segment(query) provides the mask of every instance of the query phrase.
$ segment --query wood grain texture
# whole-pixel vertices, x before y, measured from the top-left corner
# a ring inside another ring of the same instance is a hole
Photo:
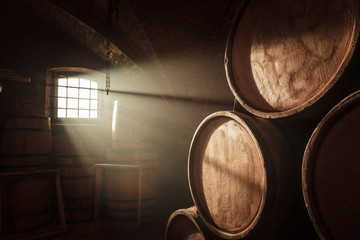
[[[173,212],[169,218],[167,224],[165,235],[165,240],[203,240],[214,239],[209,234],[208,230],[202,222],[200,217],[196,210],[196,207],[192,207],[185,209],[179,209]]]
[[[95,168],[92,166],[101,159],[100,155],[58,155],[56,162],[56,168],[60,170],[60,176],[64,208],[67,223],[76,223],[88,221],[92,220],[93,213],[95,190]]]
[[[357,39],[358,27],[358,2],[353,0],[340,1],[334,0],[306,0],[286,1],[282,0],[268,1],[255,0],[251,1],[235,22],[227,49],[228,61],[227,72],[229,84],[234,95],[245,108],[257,116],[277,117],[291,115],[311,105],[325,94],[334,84],[338,79],[351,56]]]
[[[46,226],[48,224],[52,221],[52,211],[54,198],[53,194],[54,184],[52,184],[53,181],[50,177],[35,176],[25,179],[20,177],[16,180],[4,181],[3,185],[2,202],[3,232],[12,234],[31,231],[37,228]]]
[[[108,163],[126,165],[142,165],[142,179],[141,190],[142,194],[141,218],[150,217],[156,214],[159,200],[160,182],[159,167],[161,162],[157,159],[158,154],[151,149],[148,144],[142,145],[133,144],[129,144],[107,151],[105,163]],[[120,219],[127,220],[137,219],[138,207],[139,181],[139,176],[138,169],[105,168],[104,171],[104,194],[105,214],[108,216]]]
[[[2,127],[0,151],[1,163],[1,168],[18,169],[45,167],[49,165],[49,159],[51,148],[51,129],[50,118],[44,117],[21,117],[17,118],[6,118]]]
[[[264,229],[277,224],[284,215],[293,193],[290,187],[294,182],[290,158],[287,152],[287,148],[281,137],[271,125],[266,121],[254,119],[242,114],[233,112],[216,112],[207,117],[199,126],[194,136],[190,149],[188,170],[189,174],[189,180],[192,196],[202,218],[207,225],[213,232],[221,237],[235,239],[245,236],[254,229],[268,225]]]
[[[303,192],[309,213],[316,229],[319,235],[322,239],[360,239],[360,232],[357,219],[360,214],[358,204],[360,201],[360,193],[358,185],[360,181],[360,165],[359,161],[360,151],[359,137],[360,133],[360,92],[356,92],[340,103],[332,110],[328,114],[319,125],[314,132],[309,142],[304,155],[303,166]]]
[[[231,232],[240,229],[246,228],[254,219],[257,215],[265,196],[266,189],[265,184],[265,172],[262,158],[257,151],[258,147],[246,129],[234,120],[224,118],[220,118],[211,122],[203,132],[197,143],[194,157],[197,159],[202,159],[196,167],[200,169],[201,178],[197,179],[201,186],[204,192],[204,204],[209,210],[209,215],[217,226],[222,229],[226,229]]]

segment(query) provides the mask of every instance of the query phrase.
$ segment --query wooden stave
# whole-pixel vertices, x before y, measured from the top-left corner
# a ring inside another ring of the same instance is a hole
[[[90,154],[86,155],[82,154],[81,155],[75,154],[65,154],[61,155],[58,155],[56,159],[56,168],[60,169],[60,178],[63,197],[64,208],[66,223],[73,224],[91,221],[93,217],[94,202],[95,194],[95,169],[92,164],[97,163],[102,156],[102,154]]]
[[[342,115],[355,108],[357,103],[359,106],[360,98],[360,91],[356,91],[346,97],[329,111],[324,118],[320,121],[310,137],[303,155],[302,170],[302,191],[304,200],[309,216],[316,231],[320,239],[341,239],[345,236],[343,235],[339,238],[334,237],[332,229],[327,226],[324,218],[322,218],[320,211],[317,207],[319,206],[316,201],[313,179],[314,178],[313,174],[316,156],[320,152],[319,147],[327,134],[336,123],[342,119]],[[357,236],[360,235],[358,231]]]
[[[46,226],[51,223],[53,215],[53,199],[54,195],[51,191],[53,188],[53,180],[48,177],[39,177],[36,176],[26,179],[19,178],[15,180],[3,180],[3,190],[8,193],[1,196],[2,200],[3,226],[2,225],[4,233],[9,234],[15,234],[29,232]],[[49,193],[44,195],[43,193]]]
[[[346,55],[344,57],[338,71],[334,73],[330,82],[326,87],[300,105],[297,106],[284,111],[280,110],[263,110],[253,106],[251,103],[241,96],[239,88],[236,86],[232,63],[234,39],[238,25],[243,15],[252,1],[248,0],[245,0],[239,9],[233,21],[228,35],[225,53],[224,63],[226,76],[229,87],[235,98],[241,106],[241,111],[244,111],[258,117],[273,119],[282,119],[294,121],[304,120],[309,120],[309,119],[317,121],[322,119],[327,112],[342,99],[355,90],[360,89],[360,85],[351,81],[353,75],[358,76],[357,66],[360,61],[360,50],[357,45],[359,33],[359,6],[358,1],[352,1],[356,7],[351,11],[354,11],[355,22],[352,34],[353,36],[349,44],[349,48]]]
[[[196,240],[205,240],[216,239],[218,238],[211,233],[201,219],[197,211],[195,206],[184,209],[179,209],[173,212],[170,216],[167,222],[165,233],[165,240],[190,240],[191,235],[187,235],[188,231],[181,229],[179,229],[181,233],[186,236],[175,235],[175,239],[173,238],[174,234],[173,232],[173,228],[176,227],[177,222],[177,218],[182,218],[190,224],[192,229],[191,233],[197,234]]]
[[[19,116],[15,117],[8,117],[2,120],[2,124],[0,158],[0,171],[5,172],[14,172],[48,168],[50,165],[49,159],[51,150],[51,118],[42,116]],[[25,179],[20,177],[16,180],[3,180],[3,190],[8,194],[3,194],[2,198],[3,202],[3,214],[4,233],[9,233],[14,234],[32,231],[43,227],[47,225],[51,222],[53,215],[53,198],[54,196],[52,183],[52,179],[45,177],[33,177]],[[27,200],[28,196],[33,197],[41,197],[36,200],[30,202]],[[14,213],[12,209],[14,206],[18,209]],[[39,193],[35,196],[31,191]],[[13,198],[8,195],[11,194]]]
[[[143,220],[153,218],[158,212],[158,206],[160,198],[160,177],[159,173],[161,160],[158,160],[158,154],[151,149],[151,144],[142,142],[131,142],[124,144],[119,144],[116,149],[109,149],[106,153],[106,159],[104,163],[132,165],[141,165],[143,170],[142,197],[141,217]],[[121,221],[136,220],[138,211],[138,170],[132,169],[104,169],[104,212],[106,216]],[[111,186],[111,182],[117,182],[122,184],[117,186],[116,189]],[[126,186],[124,185],[124,181],[130,181],[130,185]],[[131,184],[133,190],[128,189]]]
[[[294,175],[295,169],[288,149],[283,149],[275,144],[281,142],[280,146],[286,146],[281,135],[267,119],[258,119],[236,112],[223,111],[221,112],[216,112],[210,115],[203,120],[198,127],[195,133],[191,143],[188,159],[188,181],[191,194],[193,201],[199,212],[200,217],[208,228],[219,237],[227,239],[237,239],[251,237],[270,237],[261,233],[277,234],[273,232],[277,224],[285,219],[292,219],[287,214],[287,209],[296,202],[295,197],[296,180]],[[260,211],[262,214],[257,215],[257,219],[246,230],[235,233],[228,232],[218,228],[209,218],[204,212],[196,192],[193,177],[195,175],[191,167],[194,149],[194,145],[198,139],[201,132],[211,120],[220,116],[232,117],[237,116],[235,119],[242,120],[250,125],[245,126],[255,132],[251,133],[258,137],[258,141],[263,142],[267,142],[267,145],[261,144],[261,148],[266,155],[276,152],[281,152],[282,156],[282,160],[278,161],[266,160],[266,164],[267,172],[281,172],[281,174],[270,176],[266,183],[267,191],[265,198],[263,199]],[[266,129],[271,131],[275,134],[278,141],[269,141],[268,137],[264,137],[261,132]],[[276,194],[272,183],[277,183],[281,190],[281,194]],[[263,125],[263,129],[257,129],[259,123]],[[270,216],[274,218],[279,217],[278,222],[274,221]],[[277,181],[276,178],[285,180],[287,181]],[[281,197],[281,195],[285,194],[285,197]],[[289,172],[288,176],[284,173]],[[273,146],[266,146],[269,144]]]
[[[22,117],[9,117],[3,120],[3,125],[2,125],[0,157],[2,170],[7,170],[12,171],[42,168],[46,168],[50,165],[49,161],[51,150],[52,135],[51,132],[51,120],[49,117],[35,116],[24,116]]]

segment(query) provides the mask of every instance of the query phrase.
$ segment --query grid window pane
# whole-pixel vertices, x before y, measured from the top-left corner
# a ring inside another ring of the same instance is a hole
[[[67,95],[66,87],[58,87],[58,96],[61,97],[66,97]]]
[[[59,78],[58,81],[58,85],[61,86],[67,86],[67,79],[65,78]]]
[[[97,104],[97,100],[91,100],[90,107],[92,109],[97,110],[97,106],[98,108]]]
[[[66,78],[57,78],[57,117],[62,118],[90,118],[94,119],[98,118],[98,82],[76,77],[70,77]]]
[[[90,98],[90,90],[86,89],[80,89],[80,96],[78,97],[83,98]]]
[[[90,118],[97,118],[98,116],[97,115],[97,111],[91,110],[90,113]]]
[[[66,109],[58,109],[57,114],[58,117],[61,118],[66,118]]]
[[[97,110],[97,106],[98,108],[97,104],[97,100],[91,100],[90,107],[91,109],[96,110]]]
[[[93,88],[97,89],[98,87],[98,83],[94,81],[91,81],[91,88]]]
[[[77,118],[78,116],[78,110],[71,109],[67,109],[67,117],[70,118]]]
[[[68,88],[68,97],[77,98],[78,98],[78,89],[76,88]]]
[[[68,108],[78,108],[78,99],[68,99]]]
[[[79,110],[79,118],[89,118],[89,110]]]
[[[90,88],[90,80],[82,79],[80,79],[80,87],[83,88]]]
[[[89,109],[89,100],[87,99],[80,99],[79,102],[79,108],[82,109]]]
[[[77,78],[68,78],[68,86],[77,87],[79,87],[79,79]]]
[[[98,99],[98,90],[91,90],[91,99]]]
[[[58,108],[66,108],[66,98],[58,98]]]

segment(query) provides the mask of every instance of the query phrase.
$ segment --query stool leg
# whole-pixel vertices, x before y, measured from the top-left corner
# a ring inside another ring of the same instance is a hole
[[[142,192],[142,167],[140,164],[139,169],[139,190],[138,194],[139,192],[138,201],[138,225],[140,228],[141,220],[141,208]]]
[[[97,221],[99,217],[99,213],[100,197],[101,192],[102,176],[102,169],[99,167],[97,167],[96,170],[96,177],[95,192],[94,209],[94,213],[93,220],[96,221]]]
[[[55,180],[57,196],[59,212],[60,222],[62,230],[66,230],[65,216],[64,209],[62,193],[61,189],[60,176],[58,171],[55,176]]]

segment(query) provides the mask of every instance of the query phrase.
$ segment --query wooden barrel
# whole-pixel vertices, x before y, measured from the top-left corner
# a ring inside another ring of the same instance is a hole
[[[51,129],[50,118],[46,117],[34,117],[30,116],[28,117],[6,118],[3,123],[1,138],[1,169],[18,170],[23,169],[47,167],[49,164],[49,159],[51,148]]]
[[[93,216],[95,189],[95,169],[92,165],[98,162],[104,157],[104,155],[89,154],[87,155],[58,155],[56,163],[57,168],[61,169],[60,176],[62,191],[66,223],[78,223],[92,220]]]
[[[49,177],[33,177],[22,179],[20,176],[12,179],[3,179],[1,201],[2,199],[1,213],[2,211],[2,225],[3,233],[10,234],[27,232],[38,229],[47,225],[52,221],[53,213],[53,203],[54,201],[52,192],[55,188],[54,184],[54,180]]]
[[[193,200],[205,224],[218,236],[229,239],[238,239],[250,235],[263,239],[270,239],[276,233],[273,233],[285,220],[294,199],[295,183],[293,163],[286,144],[276,128],[265,119],[258,119],[235,112],[215,112],[204,119],[195,132],[190,148],[188,163],[188,173],[190,188]]]
[[[321,104],[324,109],[324,115],[328,110],[349,93],[340,98],[338,94],[329,93],[336,90],[340,92],[344,90],[338,83],[345,69],[349,70],[348,65],[354,51],[358,36],[359,21],[357,0],[346,0],[342,1],[334,0],[297,0],[293,1],[279,0],[270,1],[250,0],[240,9],[233,22],[228,38],[225,60],[225,68],[229,86],[233,94],[244,109],[257,116],[267,118],[280,118],[292,116],[307,110],[326,95],[325,105]],[[357,72],[358,61],[352,69]],[[318,109],[310,114],[317,114],[320,108],[320,104]]]
[[[359,205],[360,199],[360,192],[359,188],[360,176],[360,167],[359,163],[360,153],[360,145],[359,141],[360,131],[360,91],[357,91],[346,98],[332,109],[323,119],[319,124],[313,133],[304,152],[302,174],[303,194],[310,217],[317,232],[321,239],[360,239],[359,219],[360,211]]]
[[[185,209],[180,209],[173,212],[169,218],[167,223],[165,235],[165,240],[205,240],[216,239],[206,227],[200,217],[196,210],[196,207],[192,207]]]
[[[141,217],[143,219],[150,218],[156,215],[159,201],[159,186],[160,182],[159,169],[160,163],[158,159],[158,154],[154,152],[148,143],[125,143],[121,146],[118,146],[118,148],[107,151],[106,158],[106,163],[122,164],[127,165],[132,165],[136,164],[142,166],[142,194]],[[138,169],[106,169],[104,175],[104,195],[105,215],[120,220],[136,220],[138,211],[138,196],[139,184]]]

